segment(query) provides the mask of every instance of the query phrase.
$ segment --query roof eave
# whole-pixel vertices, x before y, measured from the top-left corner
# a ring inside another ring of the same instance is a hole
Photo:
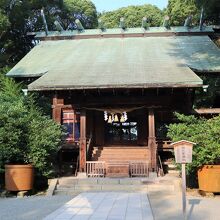
[[[115,86],[111,85],[95,86],[64,86],[50,87],[46,87],[40,86],[42,87],[36,87],[28,86],[28,90],[31,91],[51,91],[70,90],[82,90],[101,89],[138,89],[138,88],[142,89],[147,89],[166,88],[200,88],[204,85],[201,83],[197,83],[199,84],[155,84],[137,85],[119,85]]]

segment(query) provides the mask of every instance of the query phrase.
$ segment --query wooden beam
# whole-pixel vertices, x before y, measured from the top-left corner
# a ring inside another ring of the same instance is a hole
[[[93,106],[102,105],[109,105],[110,103],[113,105],[118,105],[129,104],[127,103],[132,104],[138,105],[137,104],[149,106],[149,107],[153,105],[166,106],[171,106],[173,98],[175,98],[170,95],[153,96],[151,95],[146,94],[143,96],[137,96],[133,95],[129,96],[121,96],[117,95],[111,96],[101,96],[98,98],[94,96],[89,96],[89,95],[83,98],[80,96],[75,96],[71,99],[73,100],[77,100],[77,103],[70,103],[73,104],[78,104],[82,106],[88,106],[95,105]],[[176,96],[178,99],[183,100],[185,96],[185,93],[184,96]]]
[[[203,108],[199,109],[194,109],[193,113],[202,114],[220,114],[220,108]]]
[[[83,108],[83,110],[81,110],[80,115],[80,150],[79,154],[80,158],[79,165],[80,172],[85,172],[86,170],[86,112]]]
[[[150,150],[150,154],[151,166],[152,171],[156,171],[157,165],[157,148],[156,141],[155,126],[155,122],[154,109],[149,109],[148,112],[148,146]]]

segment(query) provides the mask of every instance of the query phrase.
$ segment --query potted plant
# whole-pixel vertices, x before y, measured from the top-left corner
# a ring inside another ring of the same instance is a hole
[[[174,141],[185,139],[196,143],[193,149],[193,156],[192,163],[187,165],[188,175],[195,180],[197,176],[196,175],[197,172],[198,176],[198,181],[199,189],[204,191],[211,192],[220,192],[220,116],[217,116],[210,119],[198,118],[194,116],[187,116],[180,114],[176,113],[179,123],[172,124],[168,126],[168,136]]]
[[[32,189],[33,185],[33,177],[34,179],[33,166],[36,172],[47,177],[51,174],[52,168],[52,160],[59,147],[62,133],[61,127],[48,117],[43,115],[40,109],[35,105],[33,96],[24,97],[19,86],[12,79],[2,78],[0,80],[1,85],[0,94],[0,172],[5,172],[5,179],[6,189],[10,191],[19,191]]]

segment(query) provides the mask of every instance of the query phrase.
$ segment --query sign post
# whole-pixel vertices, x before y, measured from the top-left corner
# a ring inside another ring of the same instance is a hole
[[[185,220],[186,218],[186,174],[185,165],[192,162],[192,153],[193,145],[195,145],[195,143],[189,141],[183,140],[170,144],[174,146],[174,150],[176,163],[180,163],[182,167],[182,209]]]

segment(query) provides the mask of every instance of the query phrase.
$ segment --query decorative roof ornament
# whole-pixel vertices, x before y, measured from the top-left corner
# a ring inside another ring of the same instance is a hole
[[[147,17],[143,17],[142,20],[142,28],[146,30],[149,28],[149,25]]]
[[[203,23],[204,11],[204,7],[202,7],[200,17],[200,21],[199,26],[201,32],[203,28]]]
[[[163,27],[167,28],[165,29],[170,29],[170,20],[169,22],[170,18],[167,14],[164,18],[163,25]]]
[[[120,20],[119,27],[123,30],[127,29],[126,28],[125,21],[124,17],[121,17]]]
[[[62,25],[58,22],[60,21],[55,20],[54,23],[55,26],[57,31],[61,32],[65,30],[63,28]]]
[[[78,18],[77,20],[76,18],[75,23],[77,27],[77,30],[81,32],[84,31],[84,28],[82,24]]]
[[[48,34],[48,27],[47,22],[45,16],[44,11],[45,10],[41,9],[41,15],[44,25],[46,37]]]
[[[103,32],[104,32],[106,28],[105,27],[104,22],[100,19],[98,19],[98,28]]]
[[[187,17],[184,23],[184,27],[190,28],[191,26],[192,28],[192,17],[193,19],[192,15],[191,15]]]

